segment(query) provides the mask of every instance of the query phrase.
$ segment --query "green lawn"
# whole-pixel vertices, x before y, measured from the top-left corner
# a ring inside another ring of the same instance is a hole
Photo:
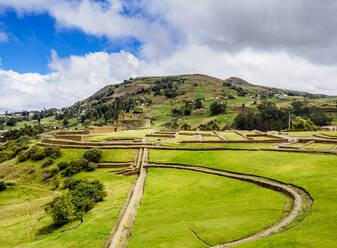
[[[230,140],[248,140],[239,135],[233,132],[220,132],[220,136],[221,135],[227,139]]]
[[[216,136],[202,136],[202,140],[207,141],[215,141],[213,140],[217,141],[220,141],[220,139]]]
[[[281,218],[285,202],[285,196],[273,191],[248,183],[222,177],[195,172],[170,169],[150,169],[148,174],[144,197],[135,222],[128,248],[139,247],[182,247],[186,248],[199,247],[207,247],[195,237],[191,230],[195,231],[205,242],[215,245],[248,235],[266,227]]]
[[[335,131],[331,131],[333,132],[321,132],[321,134],[322,134],[329,137],[337,138],[337,132]]]
[[[162,143],[162,145],[165,145],[175,147],[223,147],[242,148],[270,148],[277,145],[278,144],[271,144],[255,143],[257,144],[251,143],[246,143],[238,144],[234,143],[222,144],[221,143],[217,144],[176,144]]]
[[[136,150],[132,149],[126,150],[128,149],[117,149],[115,150],[102,150],[102,156],[101,161],[118,162],[127,162],[134,161],[135,156],[136,154]]]
[[[305,137],[303,138],[310,137],[314,137],[313,134],[317,134],[319,132],[317,131],[304,131],[302,132],[290,132],[286,133],[287,136],[292,137]]]
[[[100,135],[93,137],[88,138],[87,140],[90,141],[97,141],[95,142],[103,141],[110,138],[144,138],[146,134],[147,134],[151,133],[155,131],[154,129],[143,129],[141,130],[131,130],[115,132],[108,133]]]
[[[307,146],[303,147],[306,149],[318,149],[329,150],[333,148],[336,144],[330,144],[318,143],[314,143],[312,144],[311,144]]]
[[[268,152],[260,151],[253,152],[245,151],[211,151],[207,152],[171,151],[150,151],[150,160],[156,162],[185,163],[193,165],[202,165],[215,168],[237,172],[259,175],[275,179],[300,186],[307,190],[315,200],[311,214],[295,227],[285,232],[260,240],[238,246],[239,247],[254,247],[265,248],[273,247],[300,248],[304,247],[309,248],[325,247],[329,248],[337,247],[336,231],[337,210],[337,190],[336,186],[337,180],[337,156],[293,153]]]

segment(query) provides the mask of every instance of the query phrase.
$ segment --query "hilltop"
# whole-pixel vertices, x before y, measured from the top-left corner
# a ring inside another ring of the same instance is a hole
[[[215,120],[220,124],[221,128],[230,126],[237,114],[248,109],[253,111],[260,102],[264,99],[270,100],[279,107],[287,107],[295,100],[305,101],[310,105],[327,109],[334,108],[337,98],[331,97],[321,94],[314,94],[292,90],[263,86],[250,83],[234,76],[224,80],[206,75],[196,74],[184,75],[153,77],[139,77],[130,79],[118,84],[111,84],[104,87],[89,97],[71,106],[67,111],[72,115],[81,116],[82,120],[91,120],[103,115],[106,120],[111,119],[116,119],[120,109],[126,112],[140,111],[150,118],[155,126],[162,125],[173,120],[177,120],[181,122],[186,123],[192,127],[196,127],[200,124]],[[210,115],[210,105],[215,101],[227,105],[226,112],[215,116]],[[186,115],[182,114],[182,116],[171,113],[176,109],[183,111],[187,107],[192,107],[191,113]],[[198,98],[202,103],[202,108],[196,108],[193,107]],[[334,121],[337,121],[337,117],[336,113],[329,113]]]

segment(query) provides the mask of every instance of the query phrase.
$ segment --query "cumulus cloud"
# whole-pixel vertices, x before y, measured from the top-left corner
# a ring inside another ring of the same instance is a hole
[[[289,88],[304,91],[337,95],[336,79],[337,71],[337,33],[335,29],[337,22],[335,16],[337,5],[335,0],[328,0],[324,2],[300,0],[250,0],[201,0],[191,4],[191,0],[132,0],[128,1],[116,0],[97,1],[91,0],[0,0],[0,7],[13,9],[20,15],[46,13],[55,18],[58,29],[79,29],[87,34],[107,37],[111,39],[133,37],[141,42],[140,54],[134,55],[123,51],[116,53],[99,52],[59,59],[56,52],[52,51],[52,59],[49,65],[52,72],[45,75],[34,73],[19,74],[13,71],[0,70],[0,91],[4,92],[0,100],[0,106],[15,109],[28,109],[69,105],[88,96],[106,84],[118,82],[130,77],[141,76],[195,73],[203,73],[223,78],[238,76],[250,82],[276,87]]]
[[[271,86],[288,88],[316,93],[337,94],[335,79],[337,68],[329,65],[319,65],[313,64],[302,58],[291,56],[284,52],[257,52],[251,49],[247,49],[235,54],[224,52],[215,51],[206,46],[199,46],[195,45],[178,51],[171,56],[158,62],[151,62],[140,59],[128,52],[110,53],[103,52],[91,53],[84,56],[72,56],[68,58],[60,58],[53,51],[52,60],[49,66],[54,71],[45,75],[34,73],[19,74],[13,71],[0,70],[0,91],[3,95],[0,99],[0,108],[15,109],[38,109],[44,107],[61,107],[72,104],[87,97],[107,84],[120,82],[130,77],[192,73],[202,73],[225,79],[231,76],[241,77],[251,82]]]

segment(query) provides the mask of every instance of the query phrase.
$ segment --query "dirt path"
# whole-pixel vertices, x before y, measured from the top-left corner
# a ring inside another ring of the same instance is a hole
[[[279,232],[291,224],[299,214],[304,213],[310,212],[313,201],[310,195],[303,189],[299,187],[270,179],[256,176],[236,173],[227,171],[223,171],[209,168],[205,167],[184,165],[170,164],[161,164],[151,163],[147,165],[147,167],[158,168],[167,168],[182,169],[200,172],[215,175],[222,176],[247,182],[255,184],[275,191],[280,192],[292,198],[293,202],[292,208],[289,215],[283,216],[281,220],[268,227],[267,228],[249,236],[233,241],[215,246],[212,248],[221,248],[233,246],[252,241],[266,237]]]
[[[127,245],[134,221],[136,217],[141,200],[143,195],[146,178],[147,172],[145,166],[145,162],[147,158],[147,154],[148,152],[146,148],[140,151],[138,157],[140,172],[129,202],[120,221],[113,234],[108,247],[113,248],[123,248]]]

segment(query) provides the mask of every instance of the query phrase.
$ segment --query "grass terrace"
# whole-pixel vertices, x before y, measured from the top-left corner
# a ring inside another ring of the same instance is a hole
[[[285,197],[279,193],[247,183],[231,179],[201,173],[171,169],[150,169],[148,175],[142,203],[137,216],[128,248],[139,247],[206,247],[193,233],[194,232],[203,240],[208,243],[214,245],[239,238],[262,229],[276,221],[281,217],[285,202]]]
[[[336,247],[337,243],[335,236],[335,226],[337,215],[337,201],[336,197],[337,192],[336,183],[337,174],[336,165],[336,156],[321,155],[313,154],[289,153],[270,152],[258,151],[253,152],[245,151],[202,151],[197,152],[183,151],[150,151],[150,161],[165,163],[184,163],[192,165],[201,165],[213,168],[263,176],[300,186],[307,190],[315,200],[312,211],[308,217],[296,227],[289,230],[270,237],[258,240],[238,246],[239,247],[261,248],[280,247],[305,247],[314,248],[321,247],[323,241],[325,247]],[[245,229],[243,225],[241,229]]]
[[[93,137],[88,138],[87,141],[92,141],[97,142],[104,141],[111,138],[121,138],[119,139],[126,138],[144,138],[146,134],[149,134],[155,131],[154,129],[144,129],[140,130],[131,130],[115,132],[108,133],[100,135]]]

